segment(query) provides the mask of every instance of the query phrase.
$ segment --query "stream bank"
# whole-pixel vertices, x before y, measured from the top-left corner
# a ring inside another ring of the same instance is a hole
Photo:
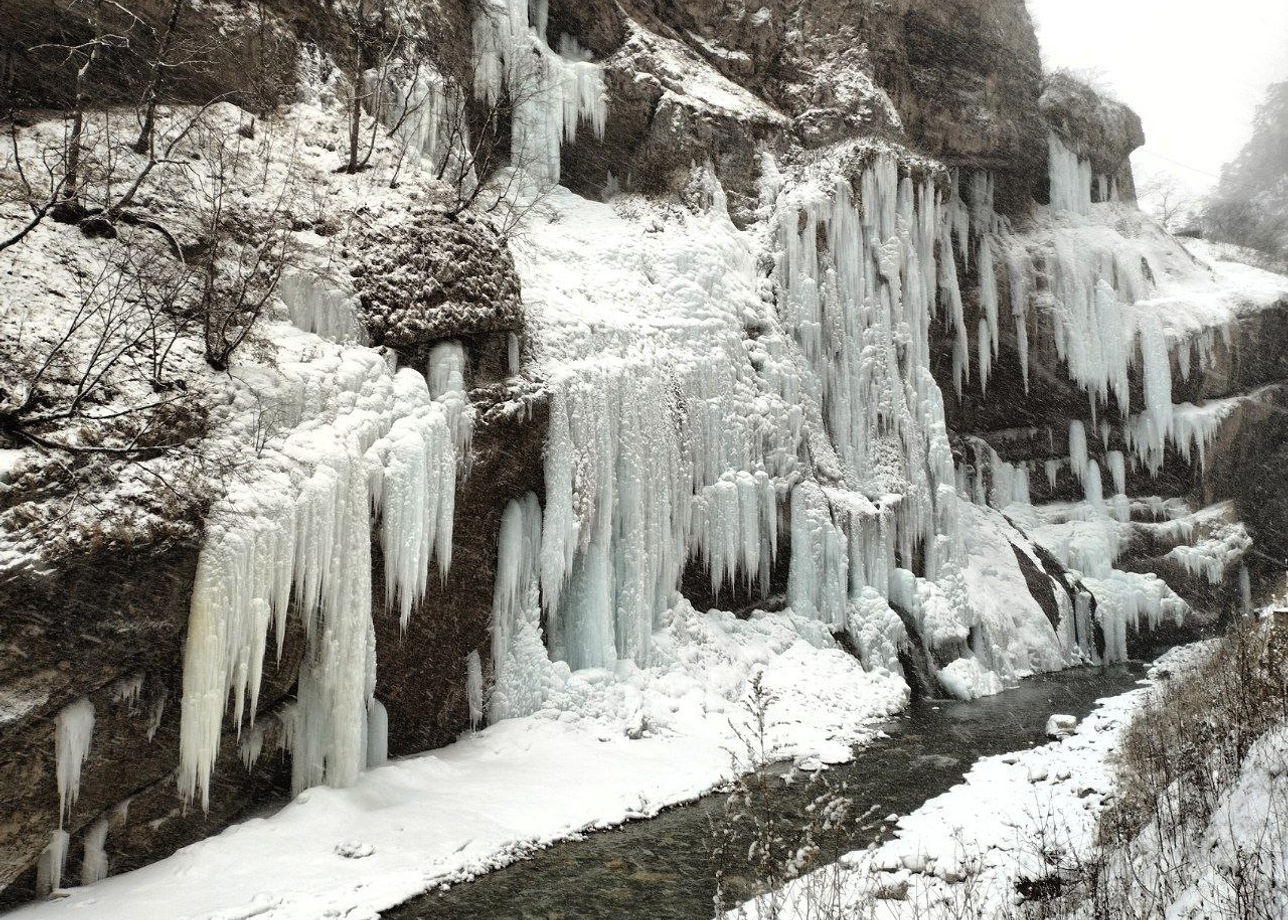
[[[710,825],[724,813],[726,795],[713,794],[646,819],[551,846],[522,861],[443,891],[433,891],[381,914],[384,920],[457,920],[486,917],[496,920],[562,920],[610,916],[622,920],[692,920],[712,916],[715,889]],[[1086,717],[1101,699],[1133,689],[1145,673],[1142,665],[1130,664],[1101,668],[1081,668],[1031,677],[1012,690],[974,701],[918,700],[884,727],[886,736],[856,750],[854,759],[827,771],[833,785],[845,784],[858,812],[872,811],[872,818],[851,828],[845,840],[828,841],[838,853],[861,848],[886,838],[893,827],[883,816],[907,814],[957,784],[977,759],[1043,744],[1047,718],[1055,713]],[[819,790],[806,781],[786,784],[780,802],[784,818],[800,818]]]

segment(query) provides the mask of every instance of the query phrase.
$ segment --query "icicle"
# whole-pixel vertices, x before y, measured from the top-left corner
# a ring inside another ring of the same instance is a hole
[[[508,373],[513,376],[519,374],[521,370],[521,344],[520,337],[515,333],[512,332],[507,334],[507,361]]]
[[[1145,409],[1149,421],[1152,444],[1148,445],[1150,453],[1161,456],[1165,439],[1172,429],[1173,408],[1169,350],[1160,324],[1157,317],[1150,315],[1142,318],[1140,326],[1140,342]]]
[[[243,764],[248,771],[253,770],[262,753],[264,740],[264,733],[260,725],[253,725],[241,738],[239,744],[239,755]]]
[[[1103,513],[1104,500],[1101,473],[1099,464],[1095,459],[1088,462],[1083,480],[1085,499],[1093,509],[1098,509]]]
[[[37,863],[36,890],[42,894],[48,894],[60,890],[70,839],[68,832],[59,828],[52,832],[50,841],[42,851]]]
[[[988,378],[991,367],[990,341],[992,336],[988,323],[984,317],[979,320],[977,346],[980,387],[981,395],[986,395]]]
[[[1031,285],[1027,255],[1020,249],[1013,247],[1007,253],[1008,280],[1010,289],[1011,307],[1016,329],[1016,347],[1026,394],[1029,390],[1029,350],[1027,320]]]
[[[60,800],[59,827],[78,798],[82,768],[91,746],[95,717],[95,708],[89,700],[84,698],[63,709],[57,716],[55,730],[55,754],[57,786]]]
[[[1069,460],[1074,475],[1084,482],[1084,489],[1088,463],[1088,448],[1085,428],[1082,422],[1078,420],[1072,420],[1069,427]]]
[[[480,656],[477,650],[472,650],[466,658],[466,675],[467,697],[471,730],[475,730],[482,721],[484,716],[484,699],[483,674]]]
[[[84,855],[81,871],[81,884],[88,885],[107,877],[108,873],[108,861],[105,848],[109,827],[108,817],[103,817],[90,826],[84,837]]]
[[[1106,462],[1111,473],[1115,494],[1126,494],[1126,467],[1124,455],[1117,450],[1106,453]]]
[[[1049,132],[1049,157],[1050,201],[1053,209],[1087,215],[1091,213],[1092,168],[1089,160],[1082,159],[1067,147],[1055,132]]]
[[[978,256],[980,287],[979,294],[980,304],[989,334],[988,349],[994,359],[998,356],[1000,339],[999,298],[991,235],[985,234],[980,241]],[[981,377],[987,377],[988,369],[981,366]],[[980,331],[982,336],[986,327],[981,323]],[[980,355],[984,354],[984,347],[980,348]]]
[[[380,701],[373,698],[368,704],[367,717],[367,744],[366,765],[368,769],[384,765],[388,760],[388,714],[386,708]]]
[[[144,673],[138,673],[116,682],[112,687],[110,692],[114,702],[121,703],[133,711],[137,708],[143,689],[145,678]]]
[[[168,690],[162,687],[156,695],[149,709],[146,735],[148,742],[152,741],[160,727],[163,718],[168,697]]]
[[[298,328],[334,342],[361,343],[366,342],[366,332],[359,317],[361,308],[357,295],[344,285],[313,270],[293,270],[283,274],[277,289],[282,301],[286,304],[291,322]]]

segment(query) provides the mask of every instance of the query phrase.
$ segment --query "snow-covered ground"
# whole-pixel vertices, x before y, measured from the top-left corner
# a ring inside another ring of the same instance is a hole
[[[1087,853],[1092,847],[1098,816],[1115,792],[1114,753],[1132,717],[1156,691],[1156,676],[1167,670],[1174,678],[1203,659],[1212,643],[1201,643],[1175,649],[1157,661],[1140,689],[1107,699],[1066,738],[1037,748],[980,759],[960,784],[900,820],[894,838],[870,850],[850,853],[839,862],[794,882],[785,889],[730,911],[731,918],[877,917],[895,920],[960,917],[1004,917],[1017,904],[1016,880],[1045,878],[1051,871],[1042,854],[1058,847],[1068,854]]]
[[[433,753],[398,760],[363,773],[350,788],[309,788],[273,816],[249,820],[145,868],[78,888],[16,912],[14,917],[149,920],[261,918],[300,920],[334,917],[362,920],[426,890],[502,866],[534,848],[589,830],[647,816],[705,793],[733,775],[734,729],[746,715],[740,704],[748,676],[757,671],[778,701],[771,708],[771,741],[779,757],[839,762],[849,756],[851,745],[874,736],[873,722],[906,703],[906,687],[899,677],[869,673],[813,623],[785,614],[768,614],[741,622],[729,614],[698,614],[683,605],[656,638],[662,665],[619,673],[586,671],[567,676],[559,699],[537,715],[503,721]]]

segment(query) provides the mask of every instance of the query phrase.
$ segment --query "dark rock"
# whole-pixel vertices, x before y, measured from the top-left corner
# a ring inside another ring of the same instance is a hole
[[[1109,98],[1096,89],[1068,73],[1057,72],[1046,76],[1040,101],[1041,114],[1046,123],[1062,137],[1067,145],[1081,156],[1091,160],[1096,173],[1116,177],[1125,168],[1130,177],[1129,154],[1146,142],[1140,117],[1125,105]],[[1134,187],[1119,189],[1134,197]]]
[[[349,242],[352,275],[362,303],[364,321],[373,344],[394,348],[405,362],[424,368],[429,346],[441,339],[523,332],[519,283],[509,251],[487,220],[466,215],[450,216],[440,211],[428,210],[412,215],[400,215],[396,222],[378,222],[361,227]]]
[[[548,416],[547,393],[532,383],[518,382],[471,393],[471,401],[478,413],[473,434],[473,459],[468,473],[458,486],[451,570],[444,584],[432,577],[427,597],[412,615],[405,633],[400,630],[397,610],[386,609],[381,572],[374,576],[378,665],[376,695],[389,713],[389,750],[392,755],[412,753],[448,743],[471,726],[466,687],[466,658],[477,650],[487,673],[491,659],[490,631],[493,590],[501,516],[508,503],[528,492],[545,493],[542,459]]]

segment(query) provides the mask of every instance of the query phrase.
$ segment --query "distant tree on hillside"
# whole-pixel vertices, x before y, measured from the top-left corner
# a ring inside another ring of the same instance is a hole
[[[1141,209],[1153,216],[1165,230],[1173,234],[1186,229],[1193,223],[1198,203],[1195,196],[1186,185],[1171,172],[1161,170],[1139,174],[1136,179],[1137,195]]]
[[[1208,233],[1214,238],[1258,249],[1281,258],[1288,257],[1288,80],[1271,86],[1255,117],[1252,137],[1234,160],[1223,168],[1221,180],[1204,208],[1203,219]]]

